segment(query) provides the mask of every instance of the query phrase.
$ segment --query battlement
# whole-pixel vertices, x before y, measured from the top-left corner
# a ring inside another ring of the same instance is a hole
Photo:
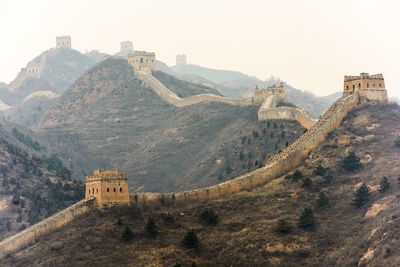
[[[360,73],[360,75],[358,76],[344,76],[344,80],[345,82],[348,81],[362,80],[366,79],[375,80],[384,80],[383,76],[382,74],[378,74],[370,75],[367,73]]]
[[[156,60],[155,57],[155,53],[143,51],[136,51],[132,54],[128,55],[128,62],[134,69],[135,70],[139,70],[147,72],[147,73],[151,73],[151,71],[155,69],[155,64]]]
[[[96,201],[98,205],[115,204],[129,204],[130,202],[129,192],[128,188],[127,175],[123,173],[118,169],[104,170],[97,169],[92,173],[94,174],[86,177],[86,183],[85,198],[96,197]]]
[[[57,36],[56,39],[56,48],[67,48],[71,49],[72,48],[71,41],[71,37],[69,36]]]
[[[355,92],[360,92],[360,97],[368,100],[377,101],[382,101],[387,102],[388,100],[387,92],[385,88],[384,78],[382,74],[378,74],[370,75],[367,73],[360,73],[360,76],[344,76],[344,84],[343,95],[347,95],[351,94]]]

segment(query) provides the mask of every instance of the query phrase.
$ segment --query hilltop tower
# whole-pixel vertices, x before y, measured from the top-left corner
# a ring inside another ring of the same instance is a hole
[[[186,65],[187,63],[186,55],[182,54],[181,55],[177,55],[176,58],[176,66],[182,65]]]
[[[120,51],[121,53],[125,55],[125,54],[127,55],[133,53],[134,51],[133,47],[133,43],[130,41],[124,41],[120,43],[121,48]]]
[[[282,81],[279,85],[273,84],[273,85],[266,88],[260,88],[256,87],[255,89],[254,96],[254,103],[256,104],[260,104],[264,102],[268,97],[274,95],[279,96],[279,100],[280,98],[284,103],[286,100],[286,96],[285,91],[284,84]]]
[[[89,198],[95,195],[97,204],[101,205],[114,204],[130,204],[130,195],[129,195],[127,178],[126,174],[122,173],[118,169],[104,170],[99,170],[94,170],[93,175],[86,177],[86,181],[85,198]]]
[[[386,91],[385,86],[384,79],[382,74],[369,75],[368,73],[360,73],[360,76],[344,76],[344,84],[343,95],[348,95],[355,92],[359,92],[359,96],[369,100],[376,101],[382,101],[387,102],[388,100],[387,89]]]
[[[155,53],[148,52],[142,51],[136,51],[132,54],[128,56],[128,61],[131,66],[133,66],[134,70],[139,70],[144,71],[148,73],[152,73],[150,72],[155,69],[155,61],[156,63],[155,57]]]
[[[56,39],[56,48],[67,48],[71,49],[72,48],[71,41],[71,37],[69,36],[57,36]]]

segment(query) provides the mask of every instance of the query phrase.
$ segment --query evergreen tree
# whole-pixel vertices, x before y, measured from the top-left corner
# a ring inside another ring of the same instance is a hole
[[[399,136],[395,142],[395,146],[398,148],[400,148],[400,138]]]
[[[211,209],[207,209],[202,212],[201,213],[199,217],[200,217],[200,221],[201,220],[209,225],[216,225],[218,222],[218,215]]]
[[[182,245],[187,248],[197,250],[199,246],[199,241],[197,236],[193,230],[189,230],[191,231],[188,231],[184,238],[182,240]]]
[[[312,185],[312,181],[309,177],[305,177],[303,180],[303,182],[302,186],[306,188],[310,188]]]
[[[299,218],[298,222],[298,226],[306,230],[311,230],[315,229],[316,224],[314,214],[311,208],[310,207],[306,207],[302,212]]]
[[[365,183],[363,183],[357,190],[352,201],[352,204],[360,208],[363,205],[369,201],[369,198],[370,194],[369,189]]]
[[[292,230],[292,225],[287,220],[283,219],[279,219],[277,227],[277,232],[284,234],[290,233]]]
[[[315,168],[313,172],[315,172],[313,173],[319,176],[324,176],[326,173],[327,169],[323,167],[324,166],[320,163],[318,163],[318,164]]]
[[[316,202],[317,202],[317,206],[320,207],[324,207],[329,205],[329,200],[327,196],[324,192],[320,192],[318,198]]]
[[[132,239],[133,235],[133,234],[129,226],[127,225],[126,225],[124,230],[121,236],[122,241],[127,242]]]
[[[379,190],[379,192],[383,193],[387,191],[390,187],[390,182],[389,182],[387,177],[383,177],[380,182],[379,185],[380,185]]]
[[[351,171],[357,170],[361,168],[362,165],[359,158],[357,157],[353,151],[352,152],[348,152],[350,153],[344,158],[343,162],[343,166],[346,170]]]
[[[291,176],[291,177],[294,181],[298,181],[298,180],[303,178],[304,176],[302,172],[298,170],[296,170]]]
[[[149,237],[155,237],[158,233],[158,228],[153,218],[149,218],[147,222],[146,229],[145,227],[146,233]]]
[[[326,184],[332,184],[334,178],[333,177],[331,174],[328,174],[323,177],[325,185]]]

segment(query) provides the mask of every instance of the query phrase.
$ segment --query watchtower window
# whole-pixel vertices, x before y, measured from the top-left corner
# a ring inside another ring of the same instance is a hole
[[[367,88],[369,88],[369,83],[367,83]]]
[[[96,193],[98,193],[98,189],[96,189]]]
[[[109,188],[107,188],[107,192],[109,192]]]
[[[114,192],[116,192],[116,188],[114,188]]]
[[[381,87],[382,86],[380,82],[379,87]]]
[[[122,192],[122,186],[120,189],[120,192]]]
[[[143,63],[143,58],[141,58],[141,63]]]
[[[346,90],[350,89],[349,88],[348,84],[346,87]]]
[[[361,83],[358,84],[358,89],[361,89]]]
[[[92,192],[94,195],[94,189],[93,187]]]
[[[353,85],[353,91],[355,89],[355,85]]]

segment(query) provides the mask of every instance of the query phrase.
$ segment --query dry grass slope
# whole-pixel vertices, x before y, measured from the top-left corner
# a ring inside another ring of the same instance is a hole
[[[200,202],[177,203],[173,206],[150,206],[99,210],[78,219],[66,227],[26,249],[8,258],[2,264],[6,266],[72,266],[173,266],[176,262],[188,267],[194,262],[200,266],[398,266],[400,262],[400,212],[398,208],[400,186],[397,178],[400,173],[400,149],[394,145],[400,133],[400,107],[392,104],[368,104],[354,109],[345,120],[342,126],[332,132],[326,142],[310,154],[299,170],[313,182],[310,187],[302,187],[303,182],[281,177],[264,186],[248,192],[242,192],[223,199]],[[315,231],[306,231],[296,227],[299,214],[307,205],[313,209],[317,223]],[[371,190],[370,201],[360,208],[351,205],[355,190],[364,181]],[[349,151],[354,151],[364,165],[361,169],[353,172],[344,171],[341,161]],[[181,247],[181,240],[189,229],[193,229],[200,240],[200,247],[197,252]],[[199,220],[199,214],[206,209],[212,209],[219,215],[219,223],[214,226],[207,226]],[[144,234],[145,223],[150,217],[155,219],[160,234],[154,240]],[[329,184],[313,172],[318,163],[331,170],[333,181]],[[293,226],[293,232],[285,235],[276,232],[276,227],[279,219],[287,219]],[[316,206],[316,200],[320,192],[326,192],[330,205],[322,209]],[[119,238],[126,224],[133,230],[133,240],[124,243]],[[391,185],[386,193],[378,192],[379,182],[383,176],[387,176]],[[175,222],[167,223],[164,219],[167,213],[172,214]]]

